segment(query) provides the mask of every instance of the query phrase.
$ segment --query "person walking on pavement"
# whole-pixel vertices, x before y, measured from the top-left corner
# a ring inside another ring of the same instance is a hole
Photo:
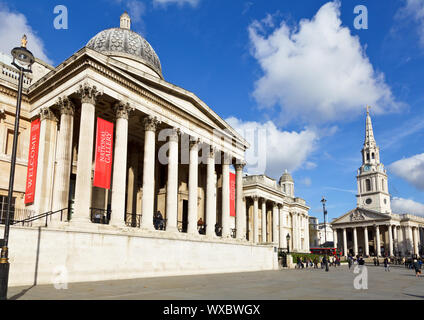
[[[387,256],[384,260],[384,267],[386,272],[390,272],[390,262],[388,257]]]

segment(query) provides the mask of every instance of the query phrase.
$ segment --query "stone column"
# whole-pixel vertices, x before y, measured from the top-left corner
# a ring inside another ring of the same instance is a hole
[[[56,154],[55,174],[54,181],[52,210],[55,212],[69,207],[69,191],[72,160],[72,146],[73,130],[74,114],[75,108],[71,101],[66,97],[59,99],[58,105],[60,109],[60,128],[58,136],[58,140]],[[56,221],[60,220],[60,215],[54,215],[52,219]],[[66,221],[68,212],[65,210],[65,216],[62,217],[62,221]]]
[[[398,231],[398,240],[399,250],[402,256],[406,255],[405,254],[406,249],[405,246],[405,240],[404,231],[402,226],[399,226]]]
[[[159,122],[156,118],[148,116],[144,119],[145,135],[144,152],[143,175],[143,185],[142,210],[141,229],[153,231],[154,230],[153,221],[154,199],[155,183],[156,138],[156,130]]]
[[[188,233],[198,235],[197,225],[198,215],[198,165],[199,159],[198,161],[199,139],[194,141],[190,141],[189,168],[189,192],[188,224]]]
[[[398,241],[397,226],[395,225],[391,226],[393,227],[392,231],[394,242],[394,254],[396,254],[397,256],[399,248]]]
[[[262,198],[261,215],[261,241],[262,243],[266,243],[267,241],[267,222],[266,215],[267,217],[266,204],[266,199],[264,198]]]
[[[236,175],[236,200],[235,198],[236,206],[236,238],[241,240],[245,240],[246,236],[246,217],[243,213],[242,207],[243,187],[243,169],[246,163],[235,163]],[[253,220],[255,223],[255,216]],[[256,239],[255,237],[254,235],[254,239]],[[256,220],[257,222],[257,215]],[[255,235],[255,230],[254,233]]]
[[[347,245],[347,241],[346,228],[343,228],[343,249],[344,253],[343,251],[345,257],[349,256],[348,255]]]
[[[354,248],[354,255],[357,256],[358,254],[358,250],[357,233],[357,229],[355,226],[353,229],[353,234],[354,246],[353,250]]]
[[[114,152],[113,173],[113,179],[111,207],[112,212],[111,213],[110,225],[118,227],[125,227],[126,180],[127,174],[127,164],[128,142],[128,122],[129,114],[132,109],[129,104],[120,102],[115,105],[116,120]]]
[[[222,172],[222,238],[228,238],[231,236],[230,223],[230,168],[229,157],[225,154],[223,155]]]
[[[333,236],[334,246],[337,250],[338,246],[338,242],[337,233],[337,229],[334,229],[333,232]]]
[[[413,242],[414,254],[417,255],[419,254],[418,241],[419,243],[418,238],[417,227],[413,227]]]
[[[209,147],[209,154],[207,160],[207,175],[206,198],[206,236],[211,237],[216,237],[215,229],[216,219],[216,192],[215,169],[215,151],[213,147]]]
[[[292,241],[292,250],[295,251],[297,250],[297,217],[296,213],[293,213],[293,212],[289,214],[291,214],[292,228],[291,243]]]
[[[178,220],[178,161],[179,157],[178,152],[179,130],[175,129],[172,129],[168,138],[169,150],[168,173],[168,177],[166,193],[166,215],[167,219],[166,232],[178,232],[177,222]]]
[[[92,190],[92,172],[94,141],[95,113],[95,104],[101,94],[96,87],[86,83],[80,86],[78,93],[81,98],[81,113],[79,137],[78,149],[77,172],[75,192],[75,209],[73,214],[71,223],[83,224],[87,224],[91,222],[90,217],[90,213]]]
[[[278,206],[279,216],[279,247],[282,248],[286,248],[287,245],[286,234],[284,234],[284,218],[283,205],[279,204]]]
[[[50,108],[43,108],[40,112],[40,134],[38,160],[36,159],[38,167],[33,208],[37,215],[48,212],[52,209],[51,206],[52,189],[54,169],[56,143],[57,123],[56,117]],[[34,226],[45,225],[45,219],[43,220],[38,220],[33,222]],[[49,219],[60,219],[60,214],[53,216],[49,217]]]
[[[253,243],[256,244],[259,242],[259,233],[258,214],[258,203],[259,199],[257,196],[253,196],[254,205],[253,212]]]
[[[272,240],[274,244],[274,245],[278,246],[279,238],[279,218],[278,205],[279,204],[275,203],[273,205],[273,216],[272,220],[273,224],[272,233]]]
[[[377,257],[380,257],[381,255],[381,249],[380,236],[380,232],[378,224],[375,228],[376,236],[377,255]]]
[[[368,233],[368,229],[365,225],[364,230],[364,239],[365,244],[364,248],[365,256],[368,257],[369,255],[369,244]]]
[[[393,241],[392,226],[390,225],[388,225],[388,229],[389,245],[389,254],[390,256],[394,256],[393,247]]]
[[[139,147],[136,145],[130,144],[130,148],[131,152],[130,157],[130,165],[128,169],[127,194],[128,192],[127,201],[127,208],[126,213],[130,214],[126,219],[129,224],[132,220],[132,215],[137,214],[137,206],[136,202],[138,181],[137,182],[138,172],[138,165],[139,161],[138,154]]]
[[[407,249],[411,255],[413,252],[413,238],[412,227],[410,226],[405,227],[407,228]]]

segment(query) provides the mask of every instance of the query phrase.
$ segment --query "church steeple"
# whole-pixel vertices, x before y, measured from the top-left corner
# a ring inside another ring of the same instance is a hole
[[[388,192],[388,179],[386,171],[383,164],[380,161],[380,151],[375,139],[373,129],[370,113],[370,107],[367,106],[365,141],[362,151],[362,165],[359,169],[357,179],[358,186],[357,205],[358,207],[385,213],[391,213],[390,196]]]
[[[364,146],[362,151],[363,159],[363,164],[371,165],[374,164],[379,164],[380,162],[379,148],[374,137],[372,122],[369,109],[371,107],[367,106],[366,129]]]
[[[374,136],[372,122],[369,110],[370,108],[371,107],[367,106],[366,129],[366,136],[365,140],[364,147],[369,147],[372,145],[376,145],[376,142]]]

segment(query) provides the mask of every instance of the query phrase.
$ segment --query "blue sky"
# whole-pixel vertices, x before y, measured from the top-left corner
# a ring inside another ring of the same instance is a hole
[[[18,45],[22,31],[29,34],[29,47],[37,56],[57,65],[81,48],[98,32],[107,28],[119,26],[119,16],[127,9],[134,20],[132,29],[142,34],[154,48],[160,58],[165,79],[196,94],[221,116],[241,131],[255,126],[268,129],[266,173],[277,180],[286,168],[292,171],[296,184],[296,195],[304,198],[311,207],[310,214],[322,219],[321,196],[326,196],[330,220],[355,207],[356,171],[361,165],[361,150],[365,133],[365,106],[370,103],[376,139],[381,149],[381,158],[389,172],[389,186],[395,211],[414,213],[424,215],[424,108],[424,82],[421,78],[424,70],[424,1],[416,0],[365,1],[351,0],[334,1],[308,0],[289,1],[275,0],[260,1],[252,0],[138,0],[46,1],[10,1],[0,3],[0,52],[10,52],[11,47]],[[60,4],[67,6],[69,18],[67,30],[57,30],[53,27],[54,7]],[[368,8],[368,30],[354,28],[354,7],[361,4]]]

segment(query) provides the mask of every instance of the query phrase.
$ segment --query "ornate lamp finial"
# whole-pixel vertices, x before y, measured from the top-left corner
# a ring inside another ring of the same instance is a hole
[[[24,34],[21,40],[21,47],[26,48],[27,44],[28,40],[27,42],[27,36]]]

